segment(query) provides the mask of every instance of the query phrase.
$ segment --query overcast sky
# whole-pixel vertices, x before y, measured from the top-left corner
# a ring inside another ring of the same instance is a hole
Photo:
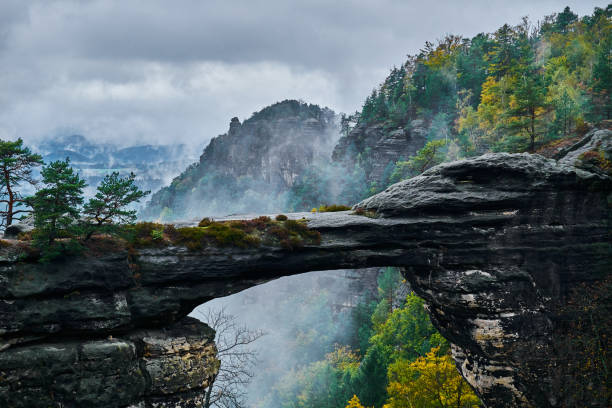
[[[535,20],[569,6],[579,15],[590,14],[595,6],[605,7],[606,2],[535,0],[426,1],[398,0],[347,1],[333,0],[223,0],[152,0],[56,1],[0,0],[0,139],[22,137],[30,143],[47,136],[69,132],[82,134],[96,140],[126,144],[183,142],[202,144],[226,130],[231,117],[238,116],[242,120],[266,105],[285,99],[298,99],[327,106],[338,112],[355,112],[373,87],[382,81],[391,67],[402,63],[406,55],[417,53],[426,40],[433,41],[449,33],[472,36],[480,32],[491,32],[506,22],[516,25],[525,14]]]

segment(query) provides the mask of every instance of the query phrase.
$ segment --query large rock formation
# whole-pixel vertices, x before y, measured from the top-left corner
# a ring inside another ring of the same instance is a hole
[[[347,135],[340,139],[334,149],[332,156],[334,161],[341,162],[349,168],[353,168],[355,164],[360,163],[364,168],[367,182],[389,182],[384,179],[389,177],[396,162],[400,160],[406,160],[413,155],[425,145],[426,141],[427,131],[422,120],[413,120],[406,128],[387,129],[383,123],[367,124],[359,124]]]
[[[191,395],[205,386],[216,365],[205,342],[177,348],[192,356],[200,353],[209,363],[180,365],[172,355],[152,369],[145,363],[149,355],[142,347],[149,337],[173,343],[172,335],[157,331],[182,320],[197,304],[282,276],[308,271],[375,266],[401,266],[412,288],[425,299],[434,324],[451,343],[458,369],[490,407],[517,406],[557,407],[583,405],[606,406],[606,383],[591,375],[598,374],[598,361],[609,357],[610,313],[601,313],[609,304],[612,263],[612,179],[604,172],[583,170],[570,164],[527,154],[489,154],[477,158],[440,165],[415,178],[397,184],[356,206],[364,216],[349,212],[294,215],[309,217],[308,226],[322,232],[322,243],[293,251],[277,247],[239,248],[208,247],[196,252],[180,247],[140,250],[138,254],[116,252],[108,256],[70,259],[61,264],[43,265],[4,258],[0,271],[0,331],[3,351],[0,355],[0,402],[17,407],[26,393],[29,406],[88,406],[78,398],[94,401],[96,391],[101,396],[99,406],[125,406],[157,398],[167,404],[176,395]],[[128,375],[134,383],[123,400],[105,401],[106,388],[87,384],[109,384]],[[60,380],[74,360],[96,380],[80,381],[75,376]],[[120,366],[109,360],[93,363],[103,348],[111,355],[123,353]],[[51,384],[43,369],[59,366]],[[596,340],[577,348],[571,340]],[[578,373],[588,382],[571,382]],[[184,390],[172,385],[185,382]],[[41,392],[27,393],[28,386]],[[164,401],[161,389],[169,389]]]
[[[269,208],[282,208],[284,204],[281,194],[290,188],[307,167],[318,160],[327,161],[337,134],[336,115],[329,109],[292,100],[288,100],[264,108],[242,123],[236,118],[232,118],[228,132],[212,139],[205,149],[198,162],[189,167],[167,187],[154,194],[148,207],[143,214],[150,218],[158,218],[162,213],[167,220],[195,216],[227,214],[232,212],[265,211]]]
[[[203,392],[219,369],[214,342],[214,331],[195,319],[187,317],[180,322],[163,329],[136,330],[116,337],[82,336],[76,338],[57,336],[48,341],[21,347],[13,347],[0,353],[0,406],[17,408],[46,407],[182,407],[189,408],[202,407]]]

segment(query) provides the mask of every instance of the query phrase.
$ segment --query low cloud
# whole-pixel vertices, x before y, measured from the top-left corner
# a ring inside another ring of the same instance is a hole
[[[230,117],[246,118],[253,112],[276,101],[293,98],[328,106],[337,111],[351,112],[359,108],[364,98],[393,65],[401,64],[407,54],[416,53],[426,40],[434,40],[449,32],[470,36],[482,31],[491,31],[505,22],[518,23],[524,14],[536,19],[562,9],[568,1],[531,2],[518,0],[509,4],[502,0],[474,1],[469,4],[447,1],[428,3],[393,0],[331,2],[318,0],[296,2],[247,0],[223,1],[182,0],[170,3],[161,0],[121,1],[42,1],[4,0],[0,6],[0,138],[22,137],[31,142],[56,133],[77,132],[96,139],[124,144],[186,142],[200,145],[225,130]],[[568,3],[579,14],[591,13],[596,2],[576,1]]]

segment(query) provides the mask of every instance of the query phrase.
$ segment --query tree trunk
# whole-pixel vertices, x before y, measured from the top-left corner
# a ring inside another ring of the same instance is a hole
[[[531,120],[530,139],[531,139],[530,146],[530,151],[532,154],[535,150],[535,110],[531,109]]]
[[[12,224],[13,216],[14,194],[11,188],[10,183],[10,175],[7,169],[5,167],[4,171],[4,179],[7,190],[8,196],[7,210],[6,221],[6,228]]]
[[[461,408],[461,404],[462,388],[463,383],[464,382],[460,381],[458,386],[457,403],[457,408]]]
[[[203,408],[210,408],[210,400],[213,388],[214,382],[216,380],[216,376],[214,376],[211,380],[211,382],[206,391],[206,395],[205,399],[204,406]]]

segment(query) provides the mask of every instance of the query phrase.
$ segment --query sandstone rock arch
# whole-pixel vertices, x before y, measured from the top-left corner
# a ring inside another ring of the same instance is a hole
[[[163,406],[179,401],[186,406],[195,406],[197,396],[217,367],[211,333],[206,327],[185,316],[198,304],[282,276],[310,271],[375,266],[400,266],[414,291],[425,299],[433,322],[452,345],[453,355],[459,369],[488,406],[561,406],[571,403],[572,396],[564,394],[562,369],[571,357],[560,354],[554,338],[567,335],[565,306],[577,287],[609,281],[612,268],[612,180],[605,174],[573,167],[573,162],[557,161],[530,154],[489,154],[476,158],[440,165],[418,177],[397,184],[356,206],[377,215],[374,219],[349,212],[309,215],[308,226],[322,232],[322,242],[293,252],[277,248],[207,248],[196,253],[180,247],[141,250],[136,257],[142,277],[136,282],[123,252],[96,258],[79,258],[46,266],[5,259],[0,267],[0,404],[11,406]],[[609,141],[612,131],[599,136]]]

